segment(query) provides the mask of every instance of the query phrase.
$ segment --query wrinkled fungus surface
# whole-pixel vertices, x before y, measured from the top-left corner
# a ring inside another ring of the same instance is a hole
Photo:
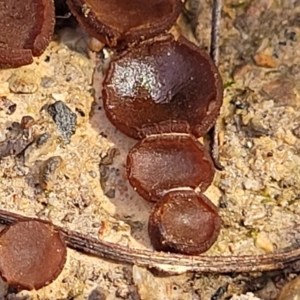
[[[38,220],[31,220],[18,222],[5,228],[0,234],[0,272],[3,279],[13,286],[19,289],[28,289],[26,290],[38,289],[52,282],[60,273],[66,261],[66,247],[64,242],[61,237],[59,232],[55,231],[51,224]]]
[[[114,46],[119,42],[137,42],[157,35],[166,31],[172,27],[179,15],[181,10],[182,4],[181,0],[137,0],[133,1],[121,0],[67,0],[70,9],[82,26],[93,36],[110,46]]]
[[[217,69],[210,57],[196,46],[182,37],[177,42],[168,36],[162,39],[144,42],[138,46],[125,52],[115,59],[111,63],[104,82],[103,95],[104,108],[109,119],[116,127],[124,133],[134,138],[142,138],[149,133],[174,132],[184,132],[191,133],[197,137],[202,136],[212,127],[219,113],[223,98],[222,81]]]
[[[23,65],[30,64],[33,60],[32,56],[37,56],[41,55],[47,46],[51,39],[53,34],[55,17],[54,12],[54,5],[53,0],[25,0],[21,1],[15,0],[0,0],[0,68],[13,67],[18,67]]]
[[[149,219],[148,229],[150,238],[153,245],[156,250],[173,252],[191,255],[196,255],[207,251],[213,244],[216,240],[220,231],[221,221],[216,207],[204,195],[195,193],[194,191],[174,191],[166,194],[162,200],[155,205]]]
[[[198,142],[195,138],[190,135],[182,134],[164,134],[160,135],[153,135],[146,138],[133,147],[127,157],[127,172],[130,183],[143,198],[150,201],[158,201],[165,193],[171,189],[182,187],[186,187],[195,188],[199,186],[202,192],[211,184],[215,173],[213,163],[209,154],[202,144]]]

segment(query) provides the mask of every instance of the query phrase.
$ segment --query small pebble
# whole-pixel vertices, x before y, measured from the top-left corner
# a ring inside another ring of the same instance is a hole
[[[38,76],[35,72],[35,71],[28,69],[18,69],[8,80],[9,84],[9,88],[11,92],[16,93],[28,94],[32,94],[38,91],[40,83],[40,76]]]
[[[104,44],[95,38],[93,37],[92,37],[88,39],[88,46],[90,50],[96,52],[100,52],[103,48],[106,45]]]
[[[255,245],[256,247],[261,249],[269,253],[273,252],[274,248],[272,243],[265,233],[258,233],[258,234],[255,240]]]
[[[63,101],[58,101],[48,106],[47,110],[50,115],[57,126],[58,131],[60,134],[62,139],[66,144],[70,143],[72,134],[75,134],[77,123],[77,115],[74,113],[72,111]]]
[[[55,82],[53,78],[52,77],[44,76],[41,79],[41,85],[43,88],[47,88],[51,87],[54,83]]]
[[[9,90],[9,83],[7,82],[1,82],[0,85],[0,96],[6,96],[8,95],[10,91]]]
[[[261,300],[261,299],[257,297],[252,293],[248,293],[244,295],[238,295],[240,296],[236,295],[234,296],[229,300]]]
[[[254,56],[254,60],[257,66],[262,67],[270,68],[274,68],[277,67],[277,63],[276,62],[272,56],[261,53],[259,53]]]

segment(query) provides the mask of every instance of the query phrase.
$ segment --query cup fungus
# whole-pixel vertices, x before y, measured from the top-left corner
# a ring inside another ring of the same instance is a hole
[[[220,231],[221,221],[216,208],[212,202],[202,194],[198,194],[190,190],[183,190],[179,191],[173,191],[166,194],[161,201],[156,204],[149,218],[148,231],[152,244],[156,250],[172,252],[191,255],[197,255],[204,252],[209,249],[216,240]]]
[[[194,189],[198,187],[203,191],[211,184],[215,173],[213,163],[208,152],[200,142],[190,135],[184,134],[163,134],[159,135],[152,135],[144,139],[132,148],[127,157],[127,170],[128,178],[130,183],[142,197],[149,201],[158,201],[168,191],[175,188],[189,187]]]
[[[212,127],[219,113],[223,96],[222,81],[218,71],[211,58],[196,46],[182,37],[176,41],[169,36],[163,38],[147,41],[134,48],[125,51],[112,61],[103,84],[103,100],[106,113],[110,121],[122,132],[134,138],[142,138],[151,133],[171,132],[169,131],[191,133],[196,137],[202,136]]]
[[[116,46],[118,42],[128,43],[141,41],[165,32],[172,27],[179,15],[182,7],[182,0],[137,0],[133,1],[121,0],[67,0],[68,6],[79,22],[86,30],[90,35],[111,46]]]
[[[0,233],[0,273],[3,279],[10,285],[20,289],[28,289],[26,290],[38,289],[52,282],[60,273],[66,261],[66,246],[59,232],[54,229],[52,224],[42,221],[33,219],[28,221],[21,221],[7,227]]]
[[[17,67],[32,63],[33,57],[41,55],[49,43],[52,37],[54,29],[54,23],[55,17],[53,0],[24,0],[20,1],[16,0],[0,0],[0,68]]]

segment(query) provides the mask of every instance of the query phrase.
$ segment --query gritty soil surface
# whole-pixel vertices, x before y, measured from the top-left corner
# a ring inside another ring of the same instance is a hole
[[[140,198],[127,182],[125,168],[126,156],[136,141],[125,136],[109,123],[102,108],[101,85],[109,61],[113,53],[107,48],[96,54],[87,49],[89,37],[79,28],[72,26],[59,29],[44,54],[28,66],[0,71],[0,208],[27,216],[48,220],[59,226],[85,234],[95,238],[138,249],[152,249],[147,232],[147,224],[152,205]],[[285,249],[299,242],[300,234],[299,194],[300,178],[300,1],[284,0],[263,0],[259,1],[223,0],[219,68],[224,82],[224,103],[218,123],[220,148],[220,161],[225,170],[216,173],[214,182],[205,194],[219,207],[223,221],[221,233],[217,241],[207,254],[212,255],[241,255],[266,254]],[[163,300],[276,299],[284,284],[297,276],[298,266],[280,271],[222,275],[190,272],[171,276],[166,273],[90,256],[68,249],[67,262],[63,271],[53,283],[37,291],[16,291],[4,283],[0,283],[0,299],[76,299],[103,300],[122,299]],[[204,49],[209,50],[211,2],[191,0],[187,4],[187,11],[180,19],[177,30]],[[173,273],[182,273],[174,267]]]

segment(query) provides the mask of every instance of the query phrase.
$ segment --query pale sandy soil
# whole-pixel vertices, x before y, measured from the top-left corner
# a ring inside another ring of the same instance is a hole
[[[30,137],[48,133],[49,137],[46,143],[40,146],[34,143],[27,148],[22,157],[6,157],[0,160],[0,208],[9,211],[49,220],[60,226],[117,244],[144,249],[151,249],[147,231],[148,218],[152,205],[139,197],[126,181],[125,162],[127,153],[136,142],[120,133],[108,122],[102,107],[101,84],[110,54],[107,48],[100,54],[88,53],[86,44],[87,38],[80,29],[68,29],[58,32],[43,55],[30,66],[0,71],[0,97],[6,97],[17,105],[14,114],[0,109],[0,141],[4,142],[11,122],[20,122],[23,115],[31,115],[37,121],[30,130]],[[220,161],[225,170],[217,173],[213,184],[206,193],[219,208],[223,221],[221,233],[217,241],[207,254],[214,255],[230,255],[263,254],[286,248],[299,241],[299,226],[300,146],[299,113],[300,97],[300,1],[279,1],[272,0],[250,1],[225,0],[221,27],[220,70],[224,84],[224,104],[219,121]],[[214,300],[223,299],[249,299],[275,299],[282,285],[297,274],[287,271],[284,277],[281,272],[221,275],[186,273],[174,276],[166,276],[154,271],[93,257],[68,249],[68,258],[64,270],[54,282],[38,291],[34,292],[8,290],[5,284],[0,285],[0,299],[131,299]],[[208,49],[210,30],[210,1],[191,1],[189,8],[192,12],[191,21],[181,20],[180,27],[183,34],[203,48]],[[69,139],[64,139],[46,110],[42,108],[59,100],[63,101],[77,116],[76,133]],[[45,183],[41,177],[43,163],[53,156],[60,156],[63,162],[54,175]],[[236,295],[250,292],[241,298]]]

